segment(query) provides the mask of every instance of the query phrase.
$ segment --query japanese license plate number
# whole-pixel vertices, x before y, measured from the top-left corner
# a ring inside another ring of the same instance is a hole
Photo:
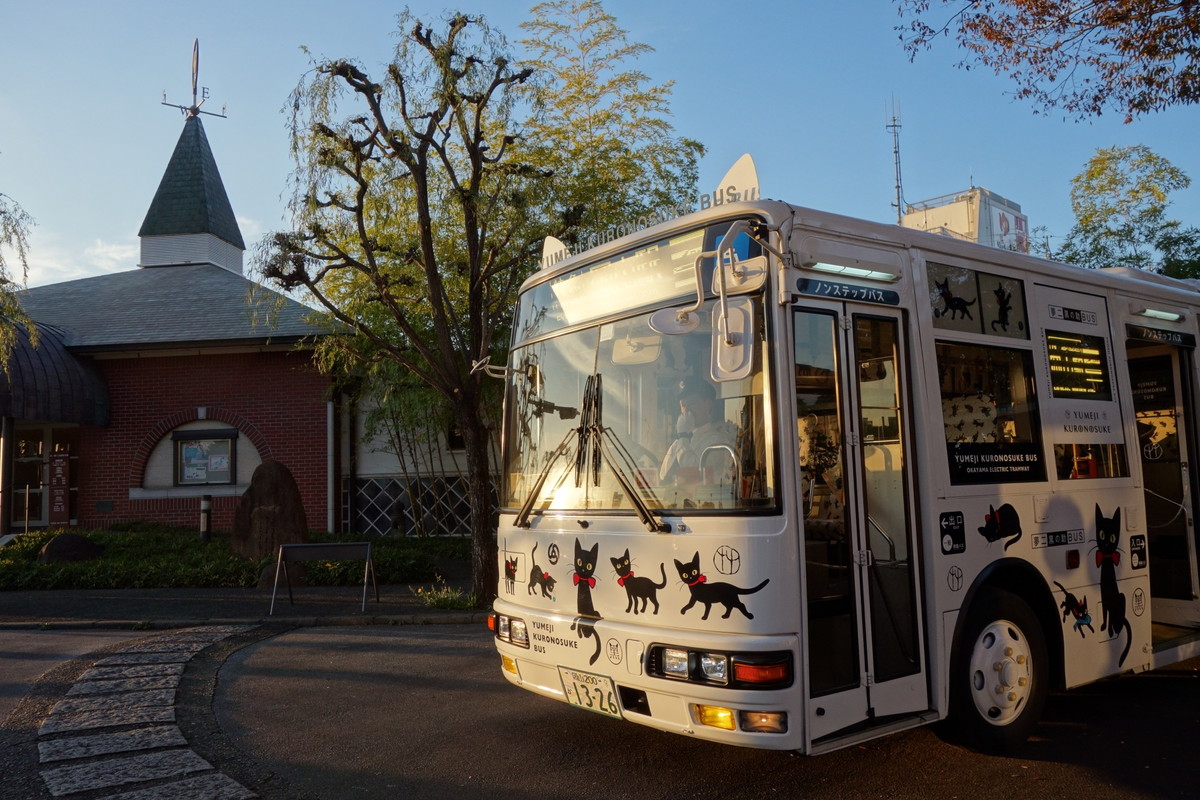
[[[621,718],[621,712],[617,700],[615,686],[611,678],[571,668],[558,666],[566,699],[569,704],[615,718]]]

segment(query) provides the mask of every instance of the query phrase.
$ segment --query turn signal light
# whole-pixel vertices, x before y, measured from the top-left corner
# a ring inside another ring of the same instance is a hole
[[[771,664],[763,664],[739,662],[735,660],[733,667],[733,674],[736,681],[745,683],[764,684],[790,682],[790,664],[786,661],[778,662]]]
[[[793,684],[792,654],[787,651],[774,651],[750,653],[699,651],[668,645],[653,644],[649,647],[646,662],[646,673],[653,676],[715,686],[750,689],[784,689]]]

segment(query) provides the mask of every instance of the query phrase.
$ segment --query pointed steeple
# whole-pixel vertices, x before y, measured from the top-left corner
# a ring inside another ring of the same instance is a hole
[[[199,116],[189,115],[140,230],[142,267],[169,266],[199,263],[211,263],[241,274],[244,243]]]

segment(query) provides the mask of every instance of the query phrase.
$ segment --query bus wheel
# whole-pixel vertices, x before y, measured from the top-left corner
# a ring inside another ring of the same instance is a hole
[[[971,608],[955,656],[951,680],[951,719],[966,739],[981,749],[994,752],[1008,752],[1020,746],[1030,735],[1038,723],[1047,694],[1049,665],[1043,630],[1027,603],[1014,594],[996,589],[983,589]]]

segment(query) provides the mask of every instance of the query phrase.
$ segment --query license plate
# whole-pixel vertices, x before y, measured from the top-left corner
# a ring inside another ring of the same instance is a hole
[[[608,677],[570,668],[558,666],[566,699],[569,704],[615,718],[622,718],[613,681]]]

